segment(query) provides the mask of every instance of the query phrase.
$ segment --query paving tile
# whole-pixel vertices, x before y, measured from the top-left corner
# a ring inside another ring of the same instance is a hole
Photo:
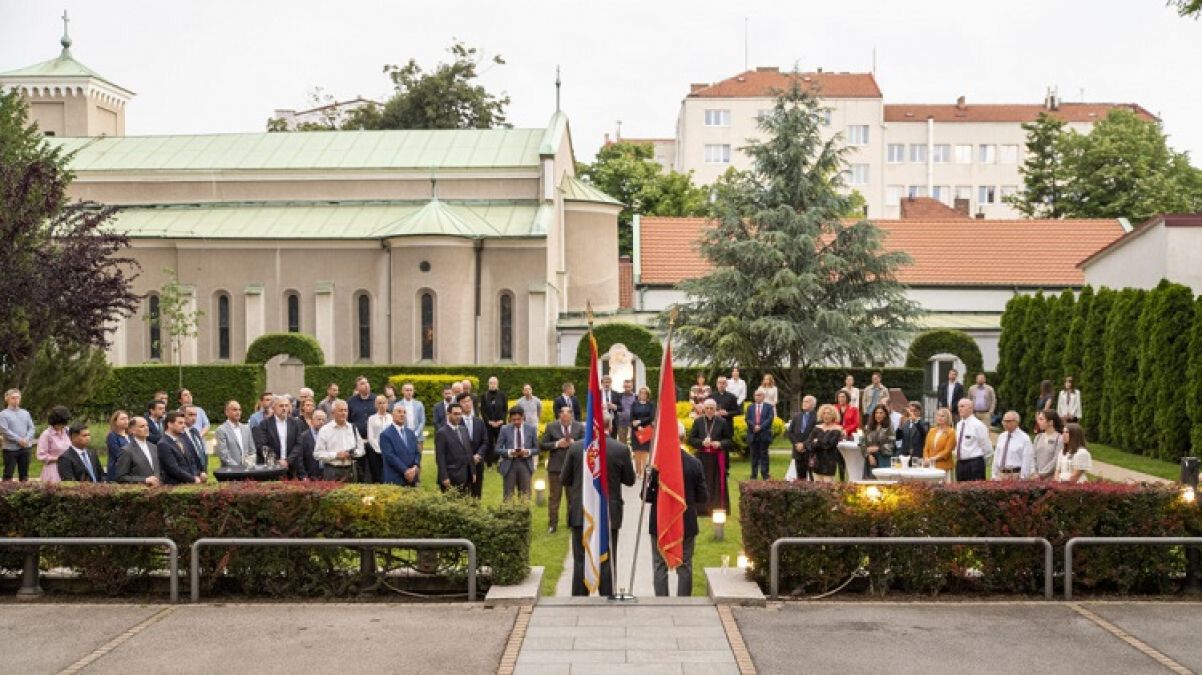
[[[555,637],[532,637],[528,634],[522,642],[522,650],[540,651],[555,650],[563,650],[572,648],[572,642],[573,638]]]
[[[621,626],[569,626],[546,625],[542,626],[532,626],[527,628],[526,637],[548,638],[552,637],[568,639],[583,637],[626,637],[628,628]],[[640,634],[643,629],[636,629]]]
[[[585,651],[567,650],[545,651],[527,651],[523,650],[518,659],[518,665],[558,663],[573,664],[596,663],[622,663],[626,661],[625,652],[620,650],[591,650]]]
[[[686,663],[682,665],[682,671],[683,675],[739,675],[740,671],[736,663]]]
[[[514,675],[570,675],[571,671],[571,664],[530,664],[528,665],[518,665],[514,670]]]
[[[734,656],[728,647],[724,649],[698,650],[630,650],[626,652],[627,661],[633,663],[734,663]]]
[[[673,625],[678,626],[721,626],[721,622],[716,612],[705,614],[679,615],[672,617]]]
[[[579,619],[577,625],[582,626],[606,626],[669,627],[674,625],[674,618],[667,616],[650,617],[628,616],[620,614],[597,614],[595,615],[582,615]]]
[[[573,665],[571,675],[681,675],[682,671],[680,664],[658,664],[642,663],[638,664],[625,663],[621,664],[593,664]]]
[[[677,649],[684,651],[695,650],[705,651],[723,648],[729,648],[729,643],[724,631],[720,635],[703,637],[697,636],[683,637],[679,637],[675,640]]]
[[[578,617],[569,617],[542,615],[537,609],[532,613],[529,625],[531,627],[552,626],[556,627],[571,626],[577,625]]]
[[[645,634],[645,635],[614,638],[610,637],[577,637],[574,642],[573,649],[580,650],[609,649],[639,649],[644,650],[662,648],[671,648],[675,646],[675,640],[667,639]]]
[[[709,626],[682,626],[660,627],[654,629],[654,634],[666,639],[673,638],[700,638],[721,639],[723,644],[726,644],[726,633],[719,621],[719,625]],[[635,637],[646,634],[649,630],[641,627],[628,627],[625,634]]]

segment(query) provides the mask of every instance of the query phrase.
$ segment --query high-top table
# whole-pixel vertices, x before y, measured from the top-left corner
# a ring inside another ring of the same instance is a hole
[[[286,467],[258,465],[251,468],[241,467],[222,467],[213,471],[213,475],[218,482],[253,481],[279,481],[286,475],[287,471]]]

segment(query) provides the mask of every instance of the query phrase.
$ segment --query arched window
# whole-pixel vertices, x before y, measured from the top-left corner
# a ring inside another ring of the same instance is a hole
[[[223,293],[218,295],[217,302],[217,358],[220,360],[230,360],[230,298],[228,294]]]
[[[366,292],[360,292],[356,298],[357,356],[358,360],[371,360],[371,318],[370,313],[371,307],[370,299]]]
[[[423,291],[420,295],[420,328],[421,360],[434,360],[435,333],[434,319],[435,309],[435,301],[433,293],[429,291]]]
[[[150,295],[148,299],[148,307],[147,311],[149,332],[149,358],[153,360],[161,360],[162,356],[162,340],[161,321],[159,299],[158,295]]]
[[[292,292],[286,293],[286,310],[287,314],[286,319],[287,332],[295,333],[300,331],[300,299],[299,294]]]
[[[514,301],[513,294],[507,291],[500,294],[499,301],[499,325],[500,359],[505,360],[513,360],[513,307]]]

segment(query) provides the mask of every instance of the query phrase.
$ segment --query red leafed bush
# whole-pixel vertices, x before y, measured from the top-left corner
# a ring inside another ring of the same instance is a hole
[[[909,536],[986,537],[1046,537],[1055,547],[1057,577],[1063,573],[1063,544],[1078,536],[1202,536],[1202,514],[1197,505],[1184,503],[1175,488],[1113,484],[1068,485],[1033,483],[970,483],[947,486],[879,485],[880,497],[873,500],[862,485],[762,482],[741,484],[740,514],[745,548],[757,580],[767,585],[771,544],[781,537],[866,537]],[[842,584],[860,566],[867,568],[873,592],[896,591],[933,594],[946,592],[1039,593],[1042,589],[1042,547],[1016,546],[877,546],[785,547],[781,548],[781,593],[820,593]],[[1185,571],[1185,555],[1176,547],[1085,546],[1074,553],[1074,585],[1110,592],[1162,593],[1174,591]]]

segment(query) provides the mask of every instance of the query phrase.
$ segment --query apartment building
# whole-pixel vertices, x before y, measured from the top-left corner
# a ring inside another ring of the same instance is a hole
[[[952,207],[958,199],[967,200],[971,214],[992,220],[1017,217],[1017,213],[1004,203],[1004,197],[1018,191],[1022,184],[1019,168],[1024,160],[1026,135],[1021,126],[1045,112],[1065,120],[1069,127],[1085,133],[1113,108],[1128,108],[1149,120],[1157,119],[1149,111],[1134,103],[1068,103],[1050,90],[1042,103],[998,104],[970,104],[963,96],[948,104],[887,104],[872,73],[825,72],[799,73],[804,86],[821,98],[826,109],[820,120],[824,139],[839,134],[848,149],[846,183],[865,197],[870,217],[899,218],[901,200],[908,197],[931,197]],[[773,67],[761,67],[715,83],[692,84],[677,116],[675,150],[656,154],[674,155],[673,169],[693,172],[697,183],[709,184],[731,167],[744,171],[751,163],[742,149],[750,140],[762,137],[757,118],[771,108],[774,92],[788,87],[791,75]]]

